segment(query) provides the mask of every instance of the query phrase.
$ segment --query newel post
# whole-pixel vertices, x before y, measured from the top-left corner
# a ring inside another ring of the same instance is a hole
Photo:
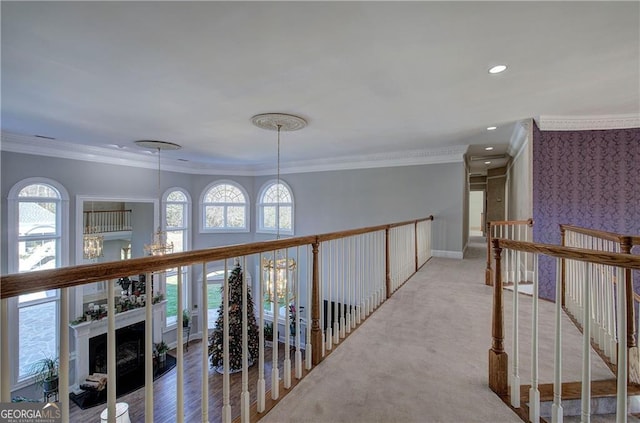
[[[566,286],[566,261],[563,257],[561,260],[561,270],[560,268],[561,276],[560,274],[561,282],[561,306],[564,308],[566,304],[565,298]],[[564,248],[566,245],[566,231],[563,225],[560,225],[561,239],[561,244]]]
[[[497,395],[506,395],[508,392],[508,358],[507,354],[504,350],[504,336],[502,284],[501,267],[501,255],[502,249],[499,244],[499,240],[493,240],[493,246],[495,262],[495,267],[494,271],[495,277],[492,316],[492,346],[489,352],[489,386]]]
[[[631,269],[624,269],[624,281],[626,288],[626,307],[627,331],[628,369],[628,383],[640,384],[640,354],[636,343],[635,330],[635,322],[634,293],[632,279],[632,273]],[[621,253],[626,254],[631,254],[632,244],[632,238],[626,236],[620,238]]]
[[[391,275],[390,256],[391,258],[390,249],[390,228],[388,225],[385,230],[385,261],[386,295],[386,299],[390,298],[392,294],[391,289]]]
[[[322,353],[322,332],[320,326],[320,289],[319,266],[319,241],[317,237],[315,241],[312,245],[312,308],[311,312],[312,324],[311,333],[312,355],[312,363],[314,366],[318,364],[323,360]]]
[[[491,222],[487,221],[486,224],[487,249],[487,259],[485,275],[485,284],[489,286],[493,285],[493,278],[491,266],[492,237]]]

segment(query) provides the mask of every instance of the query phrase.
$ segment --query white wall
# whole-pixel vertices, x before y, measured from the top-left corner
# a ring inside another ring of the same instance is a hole
[[[507,183],[508,195],[507,220],[525,220],[531,218],[533,215],[532,196],[533,181],[532,170],[532,125],[530,119],[518,129],[514,135],[515,139],[511,143],[516,147],[513,152],[514,158],[507,172],[508,179]]]

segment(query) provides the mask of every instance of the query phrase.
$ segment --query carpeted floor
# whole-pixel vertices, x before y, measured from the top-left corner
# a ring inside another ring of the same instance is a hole
[[[487,386],[488,352],[491,342],[490,336],[492,289],[484,284],[485,248],[476,237],[470,245],[464,260],[434,258],[386,302],[273,409],[260,421],[264,423],[306,422],[333,423],[343,422],[360,423],[511,422],[521,421]],[[564,329],[565,339],[577,346],[575,351],[565,348],[565,357],[577,357],[563,360],[565,380],[580,380],[580,334],[566,318]],[[553,351],[552,334],[541,336],[540,382],[551,382],[552,368],[548,354]],[[530,325],[530,316],[521,323],[521,383],[529,383],[529,363],[524,356],[530,351],[527,329]],[[553,303],[541,302],[541,332],[549,332],[553,325]],[[511,351],[511,294],[505,298],[505,346]],[[592,380],[612,378],[611,374],[594,353],[592,357]],[[520,308],[526,314],[531,298],[523,295]]]

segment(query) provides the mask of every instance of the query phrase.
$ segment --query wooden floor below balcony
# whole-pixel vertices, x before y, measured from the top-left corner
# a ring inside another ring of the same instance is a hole
[[[184,422],[192,422],[201,421],[201,401],[202,341],[192,341],[189,346],[189,350],[184,352],[184,407],[185,411]],[[172,423],[176,422],[177,396],[177,367],[155,380],[154,385],[154,423]],[[223,376],[209,367],[209,423],[221,422],[222,396],[222,384]],[[131,423],[144,422],[145,399],[144,386],[138,390],[118,398],[116,402],[124,402],[128,404]],[[70,422],[100,422],[100,415],[107,405],[103,404],[83,410],[70,401]],[[240,415],[239,400],[242,387],[242,372],[230,374],[230,396],[233,419]],[[267,393],[271,390],[272,351],[271,347],[266,347],[264,352],[265,362],[265,380]],[[256,401],[256,389],[258,377],[258,362],[249,368],[249,390],[252,404]],[[280,344],[279,351],[279,364],[281,380],[283,376],[284,344]],[[291,351],[292,369],[292,389],[298,381],[295,377],[294,351],[292,347]],[[270,399],[270,394],[267,394],[266,411],[272,408],[276,402]],[[280,398],[290,390],[283,389],[281,381]],[[176,356],[175,350],[171,350],[169,354]],[[251,407],[254,415],[256,407]],[[302,353],[304,367],[304,350]]]

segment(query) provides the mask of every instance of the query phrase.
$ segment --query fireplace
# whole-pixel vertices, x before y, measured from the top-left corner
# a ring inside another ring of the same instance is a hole
[[[124,377],[118,378],[118,374],[134,375],[134,366],[142,369],[141,374],[144,379],[144,360],[145,308],[138,308],[116,314],[116,345],[121,356],[120,365],[115,374],[118,379],[118,390],[130,378]],[[102,343],[101,351],[106,351],[107,319],[82,322],[71,326],[75,344],[75,375],[71,390],[76,391],[90,373],[104,373],[95,369],[103,369],[106,365],[106,353],[103,353],[105,358],[97,357],[96,349]],[[166,305],[166,299],[153,305],[153,322],[165,322],[164,312]],[[154,323],[152,335],[153,342],[161,342],[163,325]],[[122,328],[127,330],[121,332]]]
[[[135,383],[144,380],[144,342],[145,326],[144,322],[140,322],[121,328],[116,331],[116,384],[117,388],[128,386],[131,382]],[[89,374],[96,373],[108,373],[107,364],[107,334],[102,334],[89,339]]]

